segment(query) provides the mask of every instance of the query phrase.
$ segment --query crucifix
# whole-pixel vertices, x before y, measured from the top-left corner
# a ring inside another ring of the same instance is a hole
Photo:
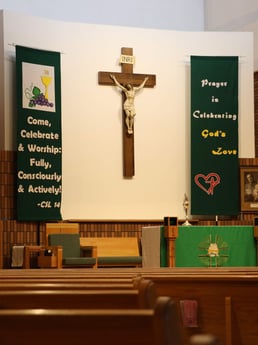
[[[156,75],[138,74],[133,74],[133,67],[134,59],[133,52],[133,48],[121,48],[120,62],[122,67],[122,73],[114,72],[98,72],[98,83],[101,85],[112,85],[121,89],[123,110],[123,176],[126,178],[131,178],[135,175],[134,166],[134,118],[136,114],[134,106],[134,99],[136,92],[144,87],[154,87],[156,83]]]

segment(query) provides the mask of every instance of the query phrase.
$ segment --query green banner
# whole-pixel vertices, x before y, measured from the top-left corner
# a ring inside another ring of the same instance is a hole
[[[191,59],[191,214],[196,215],[235,215],[239,213],[239,174],[238,151],[238,57],[206,57],[192,56]]]
[[[60,220],[61,216],[62,172],[62,153],[61,130],[61,94],[60,53],[41,50],[18,46],[16,46],[16,61],[17,103],[17,219],[23,221]]]

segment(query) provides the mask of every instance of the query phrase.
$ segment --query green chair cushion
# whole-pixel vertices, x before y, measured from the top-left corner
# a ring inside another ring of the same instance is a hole
[[[140,256],[116,256],[118,257],[113,256],[111,257],[98,257],[98,265],[105,264],[141,264],[142,262],[142,257]]]
[[[96,258],[90,257],[82,257],[76,258],[72,257],[68,257],[64,259],[63,260],[63,264],[66,265],[71,265],[75,266],[86,265],[92,266],[96,264]]]

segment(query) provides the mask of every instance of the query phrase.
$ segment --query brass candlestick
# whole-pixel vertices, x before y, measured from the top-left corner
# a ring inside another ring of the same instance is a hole
[[[188,198],[186,194],[184,194],[183,209],[184,207],[185,213],[185,222],[181,225],[185,226],[189,226],[192,225],[188,220],[188,214],[189,202]]]

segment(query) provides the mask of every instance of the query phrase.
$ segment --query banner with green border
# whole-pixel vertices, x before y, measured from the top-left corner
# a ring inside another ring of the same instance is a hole
[[[17,94],[17,219],[21,221],[38,221],[61,220],[62,170],[61,102],[61,84],[60,61],[60,53],[29,48],[28,47],[16,46],[16,72]]]
[[[237,215],[239,212],[239,172],[238,149],[238,57],[222,57],[192,56],[191,59],[191,214],[196,215]]]

